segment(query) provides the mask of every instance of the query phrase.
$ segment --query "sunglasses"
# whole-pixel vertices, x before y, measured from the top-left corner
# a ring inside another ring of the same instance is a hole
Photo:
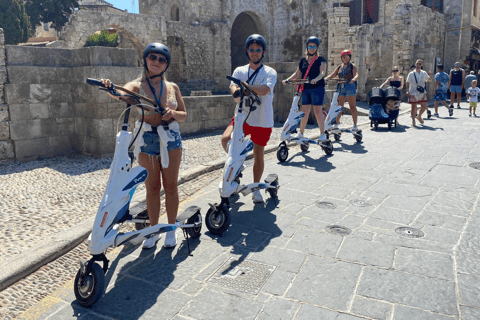
[[[255,52],[259,53],[263,50],[258,48],[256,49],[250,48],[252,49],[248,49],[249,52],[254,53]]]
[[[308,46],[308,49],[317,49],[317,46]]]
[[[167,62],[167,59],[163,57],[159,56],[157,56],[152,54],[147,57],[153,62],[155,62],[158,58],[158,62],[162,64]]]
[[[400,70],[392,70],[392,72],[398,72]]]
[[[416,65],[422,65],[422,63],[416,63]]]

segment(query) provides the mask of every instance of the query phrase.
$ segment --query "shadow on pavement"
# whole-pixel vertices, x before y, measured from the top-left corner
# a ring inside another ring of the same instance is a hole
[[[335,166],[327,160],[331,157],[334,156],[334,152],[332,155],[327,155],[323,154],[318,158],[315,159],[309,156],[310,151],[305,152],[299,151],[291,156],[291,157],[284,162],[279,162],[277,163],[283,166],[290,166],[302,168],[306,166],[313,169],[318,172],[328,172],[336,168]],[[294,162],[293,160],[298,157],[303,157],[305,161]],[[335,152],[335,147],[334,150]]]

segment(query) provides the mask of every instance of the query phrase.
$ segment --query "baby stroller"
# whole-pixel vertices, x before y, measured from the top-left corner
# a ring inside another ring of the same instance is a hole
[[[388,100],[393,100],[396,104],[400,101],[401,95],[400,91],[394,87],[389,87],[384,90],[378,87],[373,87],[368,94],[370,108],[369,119],[371,120],[370,127],[374,127],[375,130],[378,129],[378,125],[388,123],[388,129],[391,130],[392,126],[397,126],[397,118],[399,113],[399,109],[392,110],[388,113],[386,111],[386,105]]]

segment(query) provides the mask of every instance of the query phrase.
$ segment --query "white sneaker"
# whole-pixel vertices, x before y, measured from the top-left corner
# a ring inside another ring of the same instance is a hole
[[[325,134],[321,134],[318,139],[319,142],[323,142],[327,140],[326,136]]]
[[[166,239],[165,237],[164,247],[167,248],[172,248],[176,246],[176,235],[175,231],[170,231],[166,233]]]
[[[145,240],[144,241],[142,247],[144,249],[149,249],[153,248],[156,244],[156,243],[161,237],[160,233]]]
[[[254,203],[263,203],[263,198],[260,192],[260,190],[255,190],[252,194],[252,198]]]
[[[334,124],[333,125],[333,129],[338,129],[338,124],[336,123]]]
[[[357,125],[354,125],[352,129],[352,131],[358,131],[358,129]]]
[[[303,138],[303,134],[300,132],[297,133],[297,134],[292,137],[296,138],[300,139]]]
[[[434,113],[434,116],[439,117],[439,114],[438,113]]]

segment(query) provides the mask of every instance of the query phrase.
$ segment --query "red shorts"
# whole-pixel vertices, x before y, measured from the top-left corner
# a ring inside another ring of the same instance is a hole
[[[251,126],[247,123],[245,121],[243,128],[245,136],[250,135],[251,137],[251,141],[256,144],[265,147],[267,144],[270,138],[272,132],[272,128],[256,127]],[[231,121],[230,125],[234,126],[234,118],[232,118],[232,123]]]

